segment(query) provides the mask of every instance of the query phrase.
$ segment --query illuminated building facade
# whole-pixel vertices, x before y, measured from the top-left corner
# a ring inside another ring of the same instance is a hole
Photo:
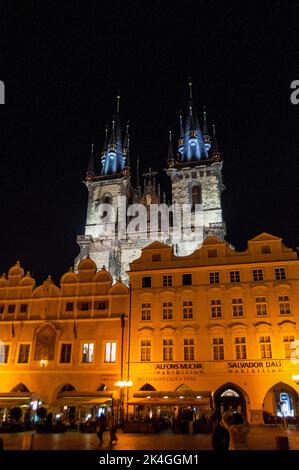
[[[180,407],[192,407],[198,414],[215,412],[222,412],[230,405],[243,411],[251,423],[262,423],[267,412],[279,417],[299,415],[298,386],[292,377],[299,371],[299,347],[294,342],[298,337],[299,307],[299,264],[297,253],[284,246],[280,238],[263,233],[248,242],[248,249],[237,253],[227,242],[211,237],[207,238],[200,249],[186,257],[179,257],[174,254],[172,247],[156,242],[143,249],[141,257],[131,263],[130,282],[132,291],[130,373],[134,386],[130,393],[130,404],[146,413],[154,409],[166,413]]]
[[[95,263],[88,257],[79,263],[77,275],[72,269],[61,277],[60,288],[54,284],[50,277],[41,285],[37,287],[30,273],[25,274],[19,262],[10,269],[7,278],[4,274],[0,280],[0,323],[1,327],[0,364],[0,413],[3,420],[7,409],[16,406],[22,407],[23,414],[42,405],[55,413],[69,414],[83,419],[90,413],[92,417],[105,407],[113,408],[117,407],[118,391],[115,383],[124,376],[125,358],[127,357],[128,289],[122,282],[112,283],[112,277],[104,268],[97,271]]]

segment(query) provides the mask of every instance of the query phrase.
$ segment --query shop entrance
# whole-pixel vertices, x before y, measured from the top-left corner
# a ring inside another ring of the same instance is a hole
[[[278,383],[269,390],[265,396],[263,404],[264,415],[269,415],[269,418],[273,417],[277,419],[278,421],[285,418],[295,418],[299,413],[299,405],[298,396],[295,390],[291,387],[286,384],[282,383]],[[264,416],[264,419],[268,417],[268,416]]]
[[[234,410],[242,414],[245,419],[247,413],[246,404],[246,400],[244,394],[238,387],[233,384],[226,384],[221,387],[215,392],[214,396],[214,400],[216,417],[219,418],[223,415],[224,412],[230,409]]]

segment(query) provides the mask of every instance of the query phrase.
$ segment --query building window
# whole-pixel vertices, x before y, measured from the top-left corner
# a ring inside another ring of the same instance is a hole
[[[0,364],[7,363],[8,363],[8,361],[10,345],[5,344],[1,346],[0,347]]]
[[[289,296],[280,296],[278,297],[279,307],[279,313],[282,315],[289,315],[291,314],[291,310]]]
[[[171,302],[163,302],[162,316],[163,320],[172,320],[173,318],[173,303]]]
[[[286,269],[283,267],[279,267],[275,268],[275,279],[278,280],[285,280],[286,278]]]
[[[283,339],[284,348],[285,354],[285,358],[288,359],[290,358],[295,359],[297,358],[296,350],[296,346],[294,336],[284,336]]]
[[[71,361],[72,344],[68,343],[64,343],[61,345],[60,362],[61,363],[70,363]]]
[[[84,343],[82,347],[82,363],[91,363],[93,362],[94,352],[94,343]]]
[[[115,363],[116,361],[116,342],[106,342],[105,345],[105,362],[108,363]]]
[[[193,186],[191,191],[192,205],[192,211],[193,209],[194,211],[196,203],[198,205],[202,204],[201,186],[198,184],[194,186]]]
[[[235,355],[236,359],[241,359],[239,360],[246,359],[247,359],[246,342],[246,341],[245,337],[235,337]]]
[[[72,302],[67,302],[66,305],[66,309],[64,309],[68,312],[69,312],[73,311],[74,305],[74,303]]]
[[[151,286],[151,276],[145,276],[147,277],[142,277],[142,288],[150,288]]]
[[[195,353],[194,355],[195,350],[194,343],[194,339],[192,338],[187,338],[189,339],[184,339],[184,360],[187,361],[193,361],[195,358]]]
[[[218,257],[217,256],[217,249],[209,249],[208,252],[208,258]]]
[[[239,283],[240,281],[240,271],[230,271],[230,282],[233,283]]]
[[[151,303],[142,303],[141,312],[141,319],[147,321],[151,320]]]
[[[213,359],[216,360],[224,360],[224,343],[223,338],[213,338],[212,345],[213,343]]]
[[[84,302],[80,304],[79,309],[81,311],[88,311],[89,309],[89,304],[88,302]]]
[[[220,280],[220,273],[218,272],[210,272],[209,274],[210,284],[219,284]]]
[[[30,344],[20,344],[19,351],[18,359],[18,363],[28,363],[29,361]]]
[[[211,313],[211,317],[214,318],[222,318],[222,309],[221,300],[219,299],[212,299],[210,303]]]
[[[264,359],[272,358],[271,342],[270,337],[271,336],[261,336],[259,341],[260,343],[261,358]]]
[[[163,278],[163,287],[172,287],[172,275],[164,275]]]
[[[271,252],[271,247],[267,245],[263,246],[261,248],[261,253],[264,254],[270,254]]]
[[[267,301],[266,297],[257,297],[255,298],[256,308],[256,315],[259,316],[267,316],[268,312],[267,311]]]
[[[183,301],[182,309],[183,311],[183,319],[193,319],[193,304],[192,300],[187,300]]]
[[[161,260],[161,254],[153,254],[152,257],[152,262],[160,262]]]
[[[15,313],[15,304],[10,304],[8,307],[8,313],[11,314]]]
[[[232,313],[233,317],[243,317],[244,315],[243,305],[243,301],[242,298],[235,298],[233,299],[232,300]]]
[[[5,305],[4,307],[4,305],[0,305],[0,314],[3,314],[4,312]]]
[[[151,361],[151,340],[141,340],[141,361],[143,362],[147,362]]]
[[[173,361],[173,340],[171,339],[163,339],[163,361]]]
[[[252,271],[253,277],[253,281],[263,281],[264,277],[263,276],[263,270],[261,269],[255,269]]]
[[[183,274],[182,277],[182,285],[185,286],[191,286],[192,284],[192,274]]]
[[[20,309],[20,313],[27,313],[27,309],[28,305],[26,304],[21,304]]]
[[[95,308],[98,310],[107,310],[108,308],[108,302],[106,301],[99,301],[95,303]]]

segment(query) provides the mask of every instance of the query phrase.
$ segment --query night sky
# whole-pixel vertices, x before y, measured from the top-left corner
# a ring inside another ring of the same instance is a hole
[[[299,78],[299,3],[295,2],[169,1],[127,1],[120,2],[108,1],[88,2],[76,1],[2,2],[0,14],[2,23],[0,78],[6,85],[6,105],[1,107],[1,165],[0,206],[1,220],[0,271],[5,272],[17,260],[41,282],[51,273],[57,283],[63,272],[69,268],[79,251],[76,241],[77,234],[83,234],[86,214],[87,192],[83,182],[88,162],[91,139],[95,139],[97,155],[101,152],[106,122],[111,120],[118,88],[121,95],[121,118],[131,120],[131,157],[134,164],[139,153],[143,171],[149,167],[163,169],[166,165],[169,125],[176,131],[178,111],[187,109],[188,75],[192,76],[195,102],[199,116],[203,105],[207,106],[209,120],[216,123],[219,144],[224,160],[224,178],[223,209],[227,230],[227,240],[238,249],[245,249],[247,240],[264,231],[282,237],[289,247],[299,246],[299,106],[292,105],[290,83]]]

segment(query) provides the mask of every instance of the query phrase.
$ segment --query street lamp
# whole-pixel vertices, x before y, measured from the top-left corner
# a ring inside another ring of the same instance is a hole
[[[127,389],[133,385],[133,383],[131,380],[127,381],[123,380],[119,380],[119,381],[115,383],[115,387],[116,386],[120,388],[120,421],[121,425],[123,425],[124,419],[124,391],[125,387]]]

